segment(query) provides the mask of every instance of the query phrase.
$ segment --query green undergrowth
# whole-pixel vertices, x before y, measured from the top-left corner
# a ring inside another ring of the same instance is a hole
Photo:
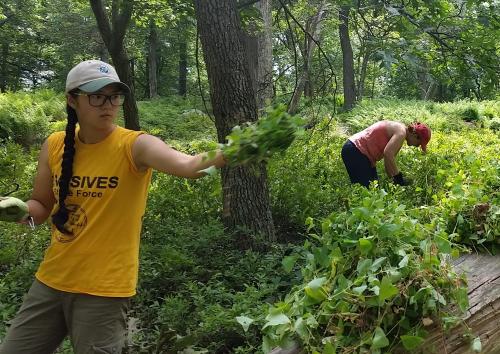
[[[279,242],[273,243],[256,239],[255,249],[241,250],[234,237],[225,230],[220,218],[222,207],[220,174],[196,180],[188,180],[154,173],[143,224],[138,294],[133,298],[127,353],[175,352],[189,349],[201,353],[263,353],[275,345],[297,341],[309,352],[394,352],[406,348],[417,348],[424,338],[430,322],[448,327],[453,325],[466,305],[463,278],[449,267],[449,260],[466,251],[497,254],[499,245],[500,135],[494,124],[500,117],[497,101],[443,103],[385,100],[364,101],[351,112],[333,116],[331,104],[326,100],[323,106],[305,105],[299,117],[317,121],[317,125],[295,138],[286,151],[277,152],[267,160],[271,205]],[[404,146],[397,157],[398,167],[414,182],[410,187],[393,186],[379,163],[379,183],[370,190],[351,186],[340,156],[341,148],[350,134],[380,119],[426,122],[432,128],[432,137],[425,155],[417,148]],[[35,127],[30,121],[8,126],[12,133],[0,143],[0,186],[4,192],[11,190],[13,181],[21,186],[14,196],[28,199],[42,135],[64,128],[64,103],[48,104],[63,97],[41,92],[39,96],[0,96],[0,110],[21,119],[35,106],[39,106],[38,119],[44,119],[34,140],[24,138],[24,127]],[[0,255],[0,338],[4,335],[7,321],[13,317],[33,279],[34,272],[50,239],[48,227],[42,226],[32,232],[19,225],[2,224]],[[217,147],[215,126],[197,103],[188,99],[167,98],[139,103],[141,129],[158,136],[179,150],[192,154]],[[449,312],[450,303],[457,304],[456,312]],[[68,343],[60,351],[71,354]],[[465,333],[467,338],[474,339],[474,333]]]

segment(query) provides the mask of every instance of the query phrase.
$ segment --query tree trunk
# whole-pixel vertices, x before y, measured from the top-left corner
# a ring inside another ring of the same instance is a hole
[[[350,110],[354,107],[356,100],[356,94],[354,72],[353,52],[349,36],[349,18],[350,6],[341,6],[339,13],[339,32],[343,61],[343,80],[344,102],[343,108],[346,110]]]
[[[131,18],[133,7],[133,0],[122,0],[120,9],[117,2],[113,1],[111,23],[110,23],[102,0],[89,0],[94,13],[101,36],[109,52],[118,75],[120,79],[130,87],[131,91],[124,103],[124,113],[125,127],[134,130],[140,130],[137,105],[135,97],[133,76],[130,68],[128,56],[124,46],[124,39],[129,22]]]
[[[102,40],[102,38],[100,35],[100,33],[96,33],[96,37],[100,37],[95,39],[98,42],[97,47],[97,52],[101,61],[108,62],[109,62],[109,53],[107,48],[105,44]]]
[[[359,80],[357,86],[357,91],[356,98],[357,96],[357,101],[361,101],[364,94],[364,89],[367,71],[370,55],[371,55],[369,51],[365,48],[362,59],[360,72],[359,76]]]
[[[179,48],[179,65],[178,88],[178,94],[183,97],[186,97],[187,93],[187,71],[188,73],[187,66],[187,42],[184,36],[180,39]]]
[[[151,19],[150,21],[148,43],[148,76],[149,98],[153,98],[158,97],[158,82],[157,78],[158,68],[158,36],[155,22]]]
[[[252,88],[249,71],[245,59],[244,48],[240,40],[240,21],[235,1],[231,0],[195,0],[195,7],[197,20],[210,87],[211,100],[219,142],[224,142],[226,137],[230,133],[233,126],[257,121],[257,111],[255,94]],[[257,166],[230,168],[226,167],[222,169],[223,203],[223,222],[230,230],[237,231],[242,235],[255,234],[261,234],[270,241],[275,241],[275,231],[270,208],[267,181],[267,173],[265,163]],[[251,242],[247,237],[246,242]]]
[[[2,43],[2,53],[0,67],[0,92],[6,92],[8,79],[7,78],[8,66],[9,44],[7,43]]]
[[[254,5],[261,13],[263,21],[263,27],[261,31],[257,31],[257,27],[252,23],[249,24],[247,30],[242,30],[240,34],[240,38],[245,48],[247,64],[249,70],[252,87],[255,93],[257,102],[257,106],[259,110],[264,108],[267,100],[271,99],[273,95],[272,68],[272,44],[271,5],[270,0],[261,0]]]
[[[329,6],[328,2],[324,1],[320,5],[316,14],[310,21],[310,25],[307,32],[312,36],[312,39],[309,35],[305,34],[306,38],[305,42],[304,57],[304,61],[302,73],[294,92],[288,110],[289,114],[294,114],[297,110],[298,104],[305,88],[306,82],[310,76],[309,70],[311,66],[313,52],[316,46],[316,42],[319,40],[321,29],[320,22],[324,17]]]
[[[274,93],[273,92],[272,43],[272,16],[271,11],[272,5],[271,0],[261,0],[255,6],[260,10],[263,21],[263,28],[258,38],[258,62],[257,85],[257,105],[260,110],[265,107],[267,101],[272,99]]]
[[[256,99],[257,95],[258,89],[258,68],[259,64],[258,51],[258,39],[255,33],[255,29],[253,25],[254,24],[250,24],[248,30],[241,29],[239,32],[239,37],[241,42],[244,49],[243,51],[245,55],[246,64],[248,69],[250,79],[250,83]]]
[[[179,24],[179,61],[178,68],[179,66],[178,81],[178,95],[186,98],[187,92],[187,83],[188,65],[187,61],[188,56],[187,33],[186,35],[188,23],[187,19],[183,17]]]

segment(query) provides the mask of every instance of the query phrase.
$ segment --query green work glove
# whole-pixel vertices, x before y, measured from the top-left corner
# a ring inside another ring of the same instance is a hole
[[[13,197],[0,197],[0,221],[15,222],[20,222],[26,219],[29,215],[28,209],[28,205],[20,199]]]

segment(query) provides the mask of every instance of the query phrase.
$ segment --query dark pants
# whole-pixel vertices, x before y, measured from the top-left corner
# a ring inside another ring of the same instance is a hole
[[[35,279],[19,312],[14,319],[0,348],[0,354],[48,354],[53,353],[66,336],[70,337],[75,354],[120,354],[125,343],[126,329],[126,315],[130,298],[115,298],[69,293],[53,289]]]
[[[343,146],[341,154],[344,163],[350,178],[351,183],[358,183],[366,187],[368,187],[371,181],[378,180],[377,170],[371,163],[367,156],[360,152],[358,148],[355,145],[355,144],[348,140]]]

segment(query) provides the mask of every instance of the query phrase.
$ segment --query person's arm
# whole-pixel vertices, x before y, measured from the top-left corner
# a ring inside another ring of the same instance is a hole
[[[37,172],[34,182],[34,185],[31,197],[26,203],[28,206],[29,213],[33,218],[35,224],[40,224],[46,221],[50,214],[56,200],[52,188],[52,177],[49,165],[48,156],[48,144],[46,140],[41,149],[38,161]]]
[[[207,175],[200,171],[212,166],[219,168],[225,166],[225,161],[221,151],[217,151],[214,159],[208,159],[207,153],[204,153],[192,156],[178,151],[172,148],[156,137],[146,134],[138,136],[132,147],[132,154],[136,167],[141,171],[151,168],[174,176],[190,178],[198,178]]]
[[[396,131],[392,136],[389,141],[384,150],[384,164],[386,172],[391,178],[399,174],[399,171],[395,161],[395,157],[401,148],[406,136],[405,131]]]

